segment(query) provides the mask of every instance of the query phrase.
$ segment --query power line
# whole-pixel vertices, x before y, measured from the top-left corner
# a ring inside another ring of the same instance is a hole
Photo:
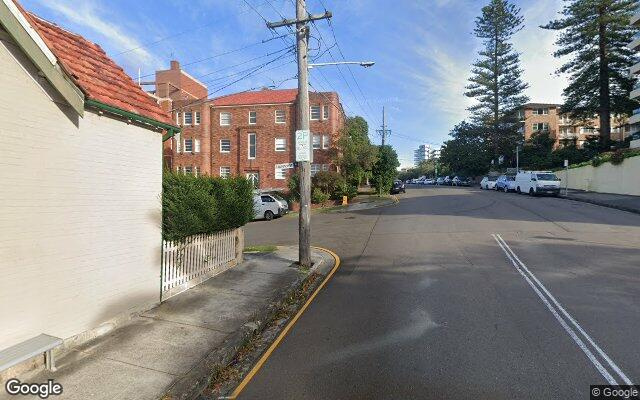
[[[253,61],[268,57],[272,55],[277,54],[286,50],[290,50],[293,48],[291,47],[281,49],[277,51],[273,52],[249,59],[239,63],[212,71],[205,73],[196,77],[199,79],[231,68],[233,68],[247,64]]]

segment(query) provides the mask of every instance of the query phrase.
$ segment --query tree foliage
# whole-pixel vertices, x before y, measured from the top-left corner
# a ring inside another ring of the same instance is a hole
[[[472,76],[465,95],[475,99],[478,103],[470,107],[472,123],[488,128],[484,132],[487,146],[494,158],[500,155],[510,155],[519,137],[518,130],[517,109],[521,108],[529,99],[523,94],[528,85],[522,81],[519,54],[515,51],[511,42],[512,36],[523,28],[523,18],[520,14],[520,9],[506,0],[491,0],[489,4],[482,8],[482,13],[476,20],[474,35],[483,41],[483,47],[472,67]]]
[[[375,187],[379,194],[388,193],[392,187],[394,179],[397,177],[397,169],[400,165],[396,151],[389,145],[379,147],[377,160],[372,169],[372,177],[371,182],[373,187]]]
[[[485,128],[465,122],[463,122],[455,126],[450,133],[453,139],[446,141],[441,150],[440,162],[445,165],[455,174],[461,174],[469,176],[477,176],[487,172],[491,157],[486,145],[484,137],[486,136],[483,132]]]
[[[377,147],[371,144],[368,135],[368,124],[361,116],[347,118],[340,138],[337,144],[337,152],[335,155],[336,162],[340,169],[341,173],[349,183],[357,187],[364,182],[367,178],[371,176],[371,171],[377,159]]]
[[[634,51],[626,48],[638,30],[630,25],[630,17],[634,14],[637,4],[637,0],[569,0],[563,8],[561,18],[550,22],[541,28],[560,31],[556,43],[558,47],[554,54],[557,57],[569,57],[568,61],[559,69],[557,73],[568,74],[569,84],[564,90],[565,101],[563,111],[569,113],[575,118],[589,119],[598,112],[600,119],[600,133],[605,143],[610,140],[611,129],[610,114],[630,114],[639,104],[628,97],[635,84],[635,78],[628,73],[629,69],[637,61]]]

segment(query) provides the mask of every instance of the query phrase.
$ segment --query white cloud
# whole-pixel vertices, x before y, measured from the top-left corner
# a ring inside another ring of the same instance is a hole
[[[103,42],[108,42],[114,48],[120,51],[124,51],[140,47],[142,44],[133,38],[131,34],[124,32],[121,27],[109,22],[109,16],[101,12],[91,1],[81,0],[40,0],[41,4],[62,15],[69,21],[75,24],[93,31],[103,37]],[[133,66],[147,66],[147,68],[154,68],[163,66],[163,61],[148,51],[144,48],[140,48],[123,54],[123,58],[127,60]]]

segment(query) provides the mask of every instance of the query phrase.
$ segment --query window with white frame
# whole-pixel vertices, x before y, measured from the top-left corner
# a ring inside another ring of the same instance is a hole
[[[184,125],[192,125],[193,123],[193,113],[190,111],[185,111],[184,114]]]
[[[535,132],[544,131],[548,131],[549,129],[549,124],[547,123],[534,123],[533,126],[533,131]]]
[[[230,126],[232,117],[230,112],[221,112],[220,115],[220,126]]]
[[[257,145],[256,134],[254,133],[249,133],[248,136],[248,159],[255,159],[256,157],[257,149]]]
[[[286,151],[286,138],[275,138],[275,151]]]
[[[284,168],[275,167],[275,179],[278,180],[282,180],[286,179],[286,169]]]
[[[249,124],[256,124],[257,122],[257,112],[255,111],[249,111]]]
[[[326,172],[327,171],[329,171],[329,165],[327,164],[322,164],[322,170]]]
[[[549,108],[538,108],[534,110],[534,114],[541,115],[548,115],[549,113]]]
[[[525,119],[525,111],[523,110],[518,110],[517,115],[519,121],[521,121]]]
[[[221,139],[220,142],[220,152],[223,153],[229,153],[231,150],[231,143],[230,139]]]
[[[322,170],[322,165],[320,164],[311,164],[311,176],[315,176],[316,174]]]
[[[194,113],[195,121],[195,125],[199,125],[201,122],[201,113],[199,111],[195,111]]]
[[[322,135],[322,147],[323,149],[327,149],[329,148],[331,144],[331,140],[329,135]]]
[[[194,146],[194,144],[193,139],[184,139],[184,152],[193,152]]]
[[[323,108],[323,119],[329,119],[329,105],[324,105]]]
[[[314,150],[317,149],[321,149],[322,143],[322,136],[320,135],[316,135],[314,134],[312,138],[312,147]]]
[[[181,166],[177,166],[176,168],[176,172],[179,173],[183,172],[183,167]]]
[[[225,178],[225,179],[231,176],[231,167],[227,166],[221,166],[220,169],[220,177]]]
[[[573,134],[574,132],[574,128],[572,127],[561,127],[560,129],[560,133],[565,134]]]
[[[279,124],[283,124],[286,123],[286,111],[284,110],[275,110],[275,123]]]
[[[310,119],[313,120],[320,120],[321,116],[321,109],[319,105],[312,105],[314,106],[310,106]]]
[[[184,166],[183,169],[184,174],[193,174],[193,167],[191,166]]]

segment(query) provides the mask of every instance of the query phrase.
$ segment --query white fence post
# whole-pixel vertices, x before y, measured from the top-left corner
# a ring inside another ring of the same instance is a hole
[[[242,252],[244,245],[244,236],[242,228],[237,228],[218,232],[213,234],[202,234],[189,237],[182,242],[164,241],[163,245],[161,295],[163,301],[168,298],[189,289],[230,268],[242,262]]]

